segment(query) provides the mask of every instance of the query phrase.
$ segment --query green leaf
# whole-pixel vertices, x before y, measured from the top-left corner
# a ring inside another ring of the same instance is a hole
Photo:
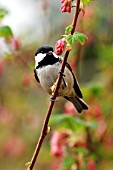
[[[8,11],[6,9],[0,8],[0,19],[4,18],[8,13]]]
[[[71,34],[66,37],[67,42],[71,45],[76,44],[74,43],[79,42],[82,46],[85,42],[86,41],[84,40],[89,38],[84,34],[79,32],[75,32],[72,36]]]
[[[83,4],[85,5],[89,5],[89,3],[90,3],[94,0],[83,0]]]
[[[85,154],[88,154],[89,152],[89,150],[85,148],[81,147],[77,147],[76,146],[75,151],[78,152]]]
[[[7,38],[11,36],[13,36],[12,30],[11,30],[9,26],[0,26],[0,36],[6,38]]]
[[[65,121],[66,119],[70,119],[70,116],[65,116],[64,114],[61,114],[57,115],[53,115],[50,120],[50,124],[53,124],[56,123],[54,124],[59,123],[62,121]]]
[[[96,122],[86,122],[85,126],[87,127],[96,129],[98,125],[97,124]]]
[[[24,164],[26,165],[24,166],[29,167],[31,164],[31,162],[28,162]]]
[[[63,163],[63,167],[67,168],[66,169],[71,167],[71,165],[72,165],[77,161],[75,159],[71,157],[68,157],[64,159]]]
[[[75,118],[74,116],[73,120],[75,123],[81,126],[92,128],[97,128],[97,123],[95,122],[88,122],[83,120],[79,118]]]
[[[72,43],[73,41],[73,34],[72,36],[71,34],[66,37],[67,42],[71,45],[74,43]]]
[[[58,115],[54,116],[56,115],[52,116],[51,120],[50,118],[50,123],[52,124],[56,124],[60,123],[64,121],[67,123],[68,123],[69,120],[69,123],[72,122],[72,124],[77,124],[78,126],[82,126],[92,128],[97,128],[97,123],[95,122],[88,122],[82,119],[75,117],[71,115],[67,115],[61,114],[62,115]]]
[[[88,38],[85,34],[79,32],[75,32],[73,35],[72,42],[73,45],[74,43],[79,42],[82,46],[85,42],[85,39],[89,39]]]
[[[66,34],[67,34],[71,32],[73,28],[72,24],[71,26],[70,24],[67,28],[66,26],[65,33]]]

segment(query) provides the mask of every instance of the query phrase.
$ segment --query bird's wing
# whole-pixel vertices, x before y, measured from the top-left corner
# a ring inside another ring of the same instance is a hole
[[[34,69],[34,76],[36,80],[40,83],[38,76],[37,77],[36,69]]]
[[[66,62],[66,67],[70,70],[73,76],[74,82],[74,87],[73,85],[75,92],[79,98],[83,98],[82,93],[79,86],[78,82],[72,70],[71,66],[67,63]]]

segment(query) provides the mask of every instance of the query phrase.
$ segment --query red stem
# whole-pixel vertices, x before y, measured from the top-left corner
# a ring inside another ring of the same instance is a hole
[[[75,31],[76,26],[78,17],[80,10],[79,8],[80,4],[80,0],[77,0],[76,5],[76,9],[74,15],[73,21],[72,24],[73,28],[71,32],[72,35]]]

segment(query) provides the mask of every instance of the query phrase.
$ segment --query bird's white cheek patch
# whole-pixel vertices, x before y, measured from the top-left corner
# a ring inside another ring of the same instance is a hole
[[[58,55],[56,55],[53,51],[53,54],[55,58],[59,58]]]
[[[38,53],[36,57],[35,55],[35,69],[37,67],[39,62],[43,60],[46,55],[46,54],[39,53],[39,55]]]

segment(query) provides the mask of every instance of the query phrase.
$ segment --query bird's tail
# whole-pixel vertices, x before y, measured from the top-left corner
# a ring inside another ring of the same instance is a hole
[[[88,110],[89,106],[81,99],[76,96],[77,97],[66,97],[68,96],[64,97],[71,102],[72,102],[78,112],[81,113],[83,109],[84,110]]]

